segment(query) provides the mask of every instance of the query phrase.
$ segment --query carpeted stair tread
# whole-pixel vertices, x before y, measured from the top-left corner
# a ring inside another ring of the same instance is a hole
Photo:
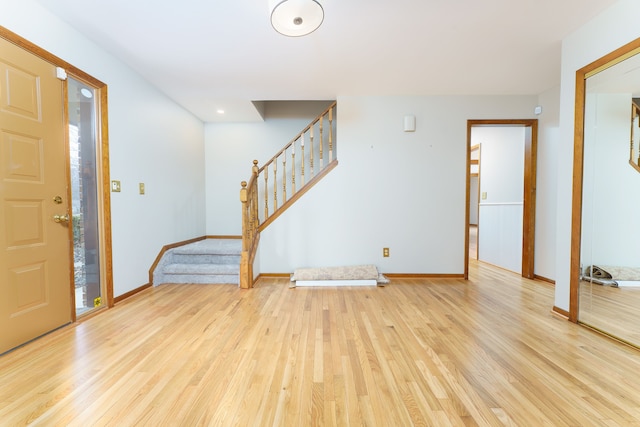
[[[235,255],[239,256],[242,249],[242,241],[239,239],[207,239],[199,241],[190,244],[178,247],[173,250],[174,253],[180,255]]]
[[[230,284],[239,285],[239,276],[237,275],[224,274],[220,275],[208,275],[186,274],[183,275],[179,274],[173,275],[166,275],[166,280],[162,283],[187,284]]]
[[[239,265],[229,264],[177,264],[170,264],[165,266],[164,270],[164,274],[178,274],[201,275],[222,275],[226,274],[231,275],[239,275]]]
[[[171,263],[182,264],[240,264],[240,255],[232,254],[180,254],[174,253],[172,259]]]

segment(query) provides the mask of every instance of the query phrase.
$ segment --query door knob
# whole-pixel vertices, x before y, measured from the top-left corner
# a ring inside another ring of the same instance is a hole
[[[69,221],[69,215],[67,214],[63,215],[54,215],[53,218],[54,222],[59,223],[65,223]]]

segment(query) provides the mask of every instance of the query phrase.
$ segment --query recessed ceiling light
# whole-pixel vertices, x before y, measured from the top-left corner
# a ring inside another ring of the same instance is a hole
[[[222,109],[218,109],[216,112],[219,114],[223,114],[226,112]]]

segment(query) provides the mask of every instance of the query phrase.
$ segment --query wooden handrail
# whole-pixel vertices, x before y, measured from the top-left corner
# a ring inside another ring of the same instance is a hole
[[[270,159],[262,167],[258,167],[258,161],[254,159],[250,180],[241,182],[240,198],[242,205],[242,249],[240,267],[240,288],[249,288],[253,287],[253,263],[257,250],[260,233],[289,207],[338,164],[335,154],[334,146],[336,101],[313,120]],[[326,163],[324,157],[326,153],[325,142],[328,149],[328,158]],[[262,201],[263,207],[258,206]],[[313,130],[317,128],[317,133]]]

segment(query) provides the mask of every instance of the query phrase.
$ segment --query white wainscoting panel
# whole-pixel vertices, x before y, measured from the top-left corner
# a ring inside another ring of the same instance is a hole
[[[523,203],[481,203],[479,210],[479,225],[478,240],[479,260],[519,273],[522,273],[522,233]]]

